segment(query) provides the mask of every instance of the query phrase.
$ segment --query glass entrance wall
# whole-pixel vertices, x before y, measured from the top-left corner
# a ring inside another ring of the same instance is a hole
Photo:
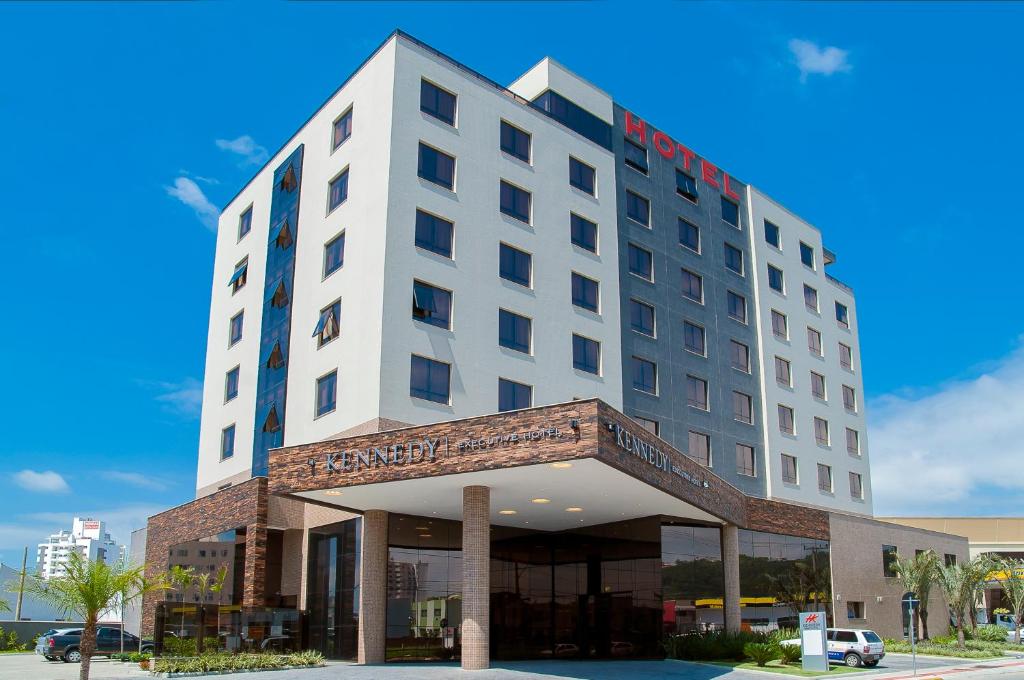
[[[724,626],[723,608],[724,576],[721,552],[721,530],[717,527],[679,523],[662,525],[661,532],[662,627],[665,634],[673,634],[720,629]]]
[[[799,611],[825,611],[831,626],[831,605],[832,597],[829,541],[745,530],[739,531],[741,610],[744,629],[768,631],[784,628],[797,628]]]
[[[361,517],[313,529],[309,533],[307,603],[309,648],[320,652],[330,659],[355,659],[357,654],[357,640],[359,609],[359,594]]]

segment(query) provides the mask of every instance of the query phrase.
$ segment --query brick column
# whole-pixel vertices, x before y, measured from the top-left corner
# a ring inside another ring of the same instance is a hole
[[[463,670],[478,670],[489,668],[490,543],[490,509],[489,486],[468,486],[463,489],[462,547],[463,563],[461,649],[461,661]]]
[[[741,628],[740,583],[738,527],[731,524],[724,524],[721,533],[722,554],[724,575],[724,607],[725,627],[727,632],[739,632]]]
[[[362,537],[361,544],[358,643],[357,661],[361,664],[377,664],[385,662],[387,586],[388,534],[388,512],[380,510],[366,510],[362,518]]]

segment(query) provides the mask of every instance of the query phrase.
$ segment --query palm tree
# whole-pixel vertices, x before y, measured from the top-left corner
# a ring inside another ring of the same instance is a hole
[[[0,599],[0,612],[10,612],[11,610],[10,605],[6,599]]]
[[[192,585],[195,577],[193,567],[184,567],[180,565],[175,565],[168,571],[167,578],[171,588],[182,593],[181,620],[181,626],[178,632],[179,637],[184,634],[184,594],[188,588]]]
[[[115,609],[122,595],[126,595],[130,602],[148,592],[162,588],[161,584],[147,583],[143,576],[143,567],[131,567],[121,562],[110,565],[101,560],[90,561],[73,551],[68,558],[65,575],[46,579],[39,574],[28,576],[25,591],[56,608],[63,615],[73,614],[85,621],[80,644],[81,662],[79,680],[88,680],[92,655],[95,649],[97,622],[102,615]]]
[[[994,566],[993,560],[987,555],[980,555],[968,561],[940,567],[937,572],[938,577],[937,581],[944,593],[956,627],[958,648],[965,649],[965,638],[964,629],[968,616],[968,612],[972,613],[986,578]]]
[[[226,566],[222,565],[218,570],[215,576],[208,572],[202,573],[195,577],[194,579],[199,598],[197,645],[197,653],[202,654],[204,644],[205,622],[205,608],[206,598],[209,593],[219,593],[223,587],[227,572]]]
[[[1015,628],[1014,642],[1019,645],[1021,641],[1021,627],[1024,620],[1024,560],[1004,558],[998,561],[998,568],[1004,575],[1001,585],[1007,600],[1014,620]]]
[[[939,561],[935,551],[927,550],[916,554],[913,558],[903,558],[897,555],[893,565],[896,575],[906,591],[910,591],[915,593],[919,602],[917,612],[920,622],[918,629],[921,633],[921,639],[928,639],[929,635],[927,623],[928,615],[928,604],[930,596],[930,590],[937,578],[937,572],[939,568]]]

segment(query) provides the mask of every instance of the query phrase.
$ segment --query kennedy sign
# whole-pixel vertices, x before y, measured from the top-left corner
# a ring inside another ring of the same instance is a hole
[[[667,473],[673,474],[697,487],[709,488],[709,482],[705,479],[699,479],[684,469],[672,463],[668,454],[655,446],[637,437],[617,423],[610,421],[606,423],[606,427],[615,434],[616,445],[654,467]]]

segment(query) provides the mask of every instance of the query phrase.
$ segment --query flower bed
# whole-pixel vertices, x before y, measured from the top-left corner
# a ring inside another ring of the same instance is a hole
[[[153,672],[171,677],[198,675],[213,673],[235,672],[323,666],[323,657],[319,652],[306,651],[298,653],[285,655],[269,654],[213,654],[191,657],[164,657],[153,660],[150,665]]]

